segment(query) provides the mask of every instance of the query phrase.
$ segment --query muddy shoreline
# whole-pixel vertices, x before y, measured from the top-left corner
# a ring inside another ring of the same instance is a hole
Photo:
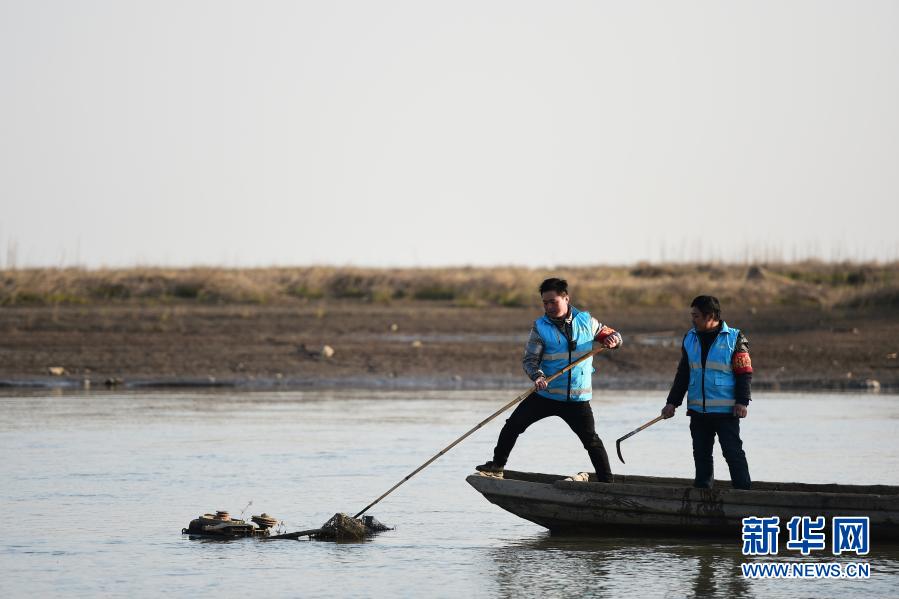
[[[527,389],[528,383],[519,366],[524,342],[539,308],[462,307],[436,302],[412,302],[383,305],[346,301],[280,305],[114,304],[83,306],[12,306],[0,310],[0,388],[13,389],[173,389],[177,388],[288,389],[369,388],[392,389]],[[745,331],[751,342],[755,390],[838,390],[899,392],[899,320],[892,309],[833,310],[766,307],[724,313],[725,320]],[[684,311],[665,308],[623,310],[595,316],[625,334],[625,348],[596,358],[595,388],[667,390],[676,368],[681,337],[689,325]]]
[[[109,390],[154,391],[203,389],[207,390],[224,389],[239,391],[280,391],[330,389],[370,389],[393,390],[477,390],[498,389],[523,392],[527,381],[495,378],[472,378],[461,382],[455,379],[419,378],[384,379],[376,377],[356,377],[347,379],[264,379],[256,378],[219,380],[215,379],[134,379],[111,384],[67,378],[0,379],[0,390],[20,391],[25,390],[81,390],[86,391]],[[839,381],[798,380],[782,383],[761,382],[752,386],[754,391],[819,392],[850,392],[899,393],[899,385],[879,383],[875,384],[870,381]],[[664,398],[670,382],[643,380],[594,379],[593,390],[633,390],[656,391]]]

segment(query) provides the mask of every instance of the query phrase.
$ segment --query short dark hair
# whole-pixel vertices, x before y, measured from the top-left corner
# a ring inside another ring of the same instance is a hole
[[[541,295],[546,292],[553,291],[560,295],[568,295],[568,284],[565,279],[553,278],[548,278],[542,282],[539,288],[539,291]]]
[[[691,306],[697,308],[702,314],[707,316],[712,315],[715,320],[721,320],[721,310],[719,301],[716,297],[707,295],[700,295],[693,299]]]

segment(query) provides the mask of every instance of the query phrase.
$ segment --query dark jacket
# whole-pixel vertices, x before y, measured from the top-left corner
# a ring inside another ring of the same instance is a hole
[[[740,332],[732,359],[732,363],[735,380],[735,400],[737,404],[748,405],[751,400],[751,388],[752,370],[748,340],[742,332]],[[682,342],[681,347],[681,356],[676,375],[667,399],[667,403],[680,406],[689,387],[690,371],[687,355]],[[710,347],[720,331],[720,326],[714,330],[702,333],[697,333],[701,346],[701,358],[704,367]],[[730,416],[726,414],[700,414],[688,409],[688,415],[695,416],[713,417]]]

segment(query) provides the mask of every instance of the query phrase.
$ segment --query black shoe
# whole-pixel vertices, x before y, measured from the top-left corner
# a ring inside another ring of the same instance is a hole
[[[476,470],[482,472],[490,474],[502,474],[504,469],[503,465],[496,465],[493,461],[489,461],[483,464],[476,466]]]

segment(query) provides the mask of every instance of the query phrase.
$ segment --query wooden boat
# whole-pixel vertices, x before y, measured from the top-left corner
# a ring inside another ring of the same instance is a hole
[[[828,536],[833,516],[869,516],[871,538],[899,540],[899,487],[880,485],[855,486],[851,485],[754,482],[752,490],[733,490],[728,481],[716,481],[714,489],[696,489],[688,479],[616,475],[612,484],[578,480],[560,475],[519,472],[506,470],[502,478],[477,473],[467,477],[466,481],[491,502],[512,513],[546,528],[555,533],[609,535],[659,534],[667,536],[740,535],[743,517],[755,516],[762,517],[779,516],[782,528],[794,516],[825,516]]]

